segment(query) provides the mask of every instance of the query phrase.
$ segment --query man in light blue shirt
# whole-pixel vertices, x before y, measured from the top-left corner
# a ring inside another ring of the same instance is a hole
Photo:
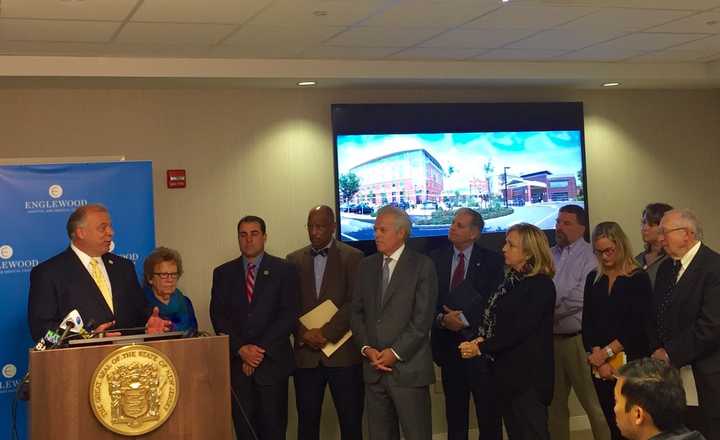
[[[570,389],[573,389],[588,416],[595,440],[610,440],[610,433],[595,391],[581,336],[584,289],[587,276],[598,264],[591,245],[583,239],[588,225],[585,209],[577,205],[566,205],[560,208],[556,224],[556,245],[551,249],[556,269],[554,280],[556,291],[554,334],[555,379],[553,398],[549,411],[549,428],[552,440],[569,440],[569,416],[568,400]]]

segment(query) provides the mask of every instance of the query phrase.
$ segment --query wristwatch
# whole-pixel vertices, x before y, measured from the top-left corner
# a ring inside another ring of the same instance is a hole
[[[605,348],[605,350],[607,354],[608,359],[612,358],[615,354],[611,347],[609,346]]]

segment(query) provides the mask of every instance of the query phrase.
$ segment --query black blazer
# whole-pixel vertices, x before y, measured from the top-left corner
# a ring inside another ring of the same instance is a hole
[[[266,350],[263,361],[255,371],[254,376],[258,383],[268,385],[284,380],[294,371],[294,359],[289,337],[294,328],[297,317],[297,297],[298,285],[297,274],[294,268],[284,260],[265,253],[256,272],[256,278],[252,304],[248,304],[245,288],[245,273],[241,256],[214,269],[210,307],[210,316],[215,332],[229,335],[232,374],[241,374],[242,360],[238,353],[240,347],[247,344],[257,345]]]
[[[672,294],[672,300],[666,314],[670,337],[667,341],[659,341],[656,325],[651,336],[651,348],[664,347],[673,365],[679,367],[690,364],[695,374],[715,374],[720,372],[720,255],[705,245],[701,245],[696,255],[681,277]],[[663,262],[658,270],[653,297],[653,310],[658,310],[665,292],[670,288],[672,275],[672,258]]]
[[[364,380],[368,383],[375,383],[380,380],[382,374],[388,374],[391,385],[395,386],[416,387],[425,386],[433,383],[435,379],[429,337],[430,330],[434,318],[437,296],[437,279],[434,267],[430,259],[406,246],[395,266],[391,279],[381,304],[380,297],[382,275],[383,253],[377,253],[363,259],[359,265],[352,297],[351,326],[354,341],[359,351],[365,345],[381,350],[388,348],[393,348],[402,360],[396,363],[390,373],[381,373],[370,366],[368,362],[363,362]]]
[[[433,356],[436,364],[440,366],[463,363],[476,363],[480,358],[462,360],[457,346],[462,342],[473,338],[490,294],[494,293],[503,279],[504,259],[500,254],[474,244],[471,256],[468,262],[466,277],[456,289],[450,290],[452,260],[454,252],[452,245],[443,247],[430,252],[430,257],[434,264],[438,275],[438,298],[435,316],[443,312],[443,304],[454,310],[462,310],[470,325],[465,331],[455,332],[439,327],[437,320],[434,321],[431,337]]]
[[[514,288],[498,299],[496,307],[496,325],[493,336],[480,345],[481,352],[493,355],[495,359],[493,368],[500,395],[509,400],[531,388],[536,390],[542,402],[548,406],[552,400],[554,381],[553,321],[556,290],[551,278],[543,274],[525,278],[518,282]]]
[[[63,318],[73,309],[78,309],[84,323],[94,323],[93,326],[116,320],[115,328],[123,328],[144,326],[150,314],[145,297],[138,282],[133,263],[129,260],[114,254],[108,253],[102,256],[112,290],[114,314],[108,306],[95,282],[79,258],[70,247],[64,251],[41,264],[31,270],[28,309],[28,320],[33,340],[39,340],[50,329],[55,329]]]
[[[585,285],[582,321],[582,336],[586,352],[591,352],[593,347],[604,347],[616,339],[622,344],[628,360],[633,360],[651,355],[648,336],[652,323],[650,305],[652,296],[651,283],[648,274],[641,270],[637,270],[628,276],[617,277],[609,294],[608,289],[608,278],[605,274],[596,281],[597,271],[593,270],[588,274]]]

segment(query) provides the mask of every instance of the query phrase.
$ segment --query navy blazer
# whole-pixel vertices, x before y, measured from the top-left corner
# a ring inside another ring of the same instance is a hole
[[[694,374],[720,374],[720,255],[702,244],[697,253],[674,288],[670,305],[666,312],[670,338],[660,342],[655,325],[651,334],[651,348],[665,347],[671,363],[678,368],[687,365],[692,365]],[[657,310],[663,298],[664,293],[670,289],[673,260],[668,258],[658,269],[654,292],[653,310]]]
[[[496,326],[493,336],[480,345],[481,352],[492,355],[495,359],[493,367],[500,392],[505,398],[511,399],[531,388],[536,390],[542,402],[548,406],[552,400],[554,384],[554,359],[553,336],[554,310],[556,291],[552,279],[546,275],[541,274],[524,278],[516,284],[514,288],[498,299],[496,306]]]
[[[112,290],[114,314],[110,309],[95,282],[74,251],[68,247],[65,251],[40,264],[31,271],[28,310],[28,320],[33,340],[39,340],[50,329],[55,329],[63,318],[73,309],[78,309],[84,323],[94,322],[94,326],[115,320],[115,328],[123,328],[144,326],[150,314],[146,299],[139,284],[132,261],[114,254],[108,253],[102,256]]]
[[[484,310],[489,295],[495,292],[503,279],[504,273],[504,258],[498,253],[484,248],[475,243],[473,247],[472,253],[468,262],[466,276],[462,283],[456,288],[451,290],[450,285],[452,275],[451,269],[454,252],[452,245],[433,250],[430,254],[438,275],[438,297],[436,315],[443,312],[443,304],[454,310],[462,310],[470,325],[465,331],[455,332],[439,327],[437,320],[434,321],[431,338],[434,361],[440,366],[463,363],[477,363],[479,358],[463,360],[457,346],[462,342],[473,338]]]
[[[248,303],[245,291],[245,272],[241,256],[214,269],[210,307],[210,316],[215,332],[229,335],[230,345],[231,368],[233,374],[241,374],[242,360],[237,351],[245,344],[254,344],[266,350],[263,360],[253,375],[259,384],[269,385],[284,380],[291,374],[295,366],[290,337],[297,319],[297,298],[299,285],[296,270],[285,260],[265,253],[257,270],[252,302]]]

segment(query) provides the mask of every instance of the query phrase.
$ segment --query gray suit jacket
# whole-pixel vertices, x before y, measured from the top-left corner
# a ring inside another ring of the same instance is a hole
[[[406,246],[395,267],[382,304],[380,304],[383,254],[377,253],[365,258],[360,263],[354,288],[351,318],[351,327],[358,350],[364,346],[368,346],[378,349],[392,348],[402,360],[397,362],[390,373],[380,373],[367,362],[363,365],[365,382],[374,383],[380,380],[382,374],[389,375],[391,385],[410,387],[426,386],[434,382],[434,373],[429,338],[429,334],[434,318],[437,295],[437,275],[432,261],[427,257],[411,249]]]

